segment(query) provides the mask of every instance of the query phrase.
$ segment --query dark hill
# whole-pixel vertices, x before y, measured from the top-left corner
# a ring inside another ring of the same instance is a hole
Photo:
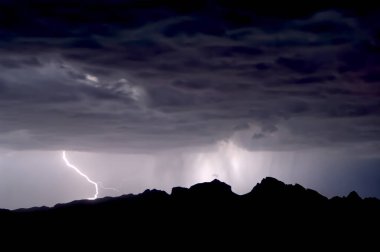
[[[380,222],[380,201],[373,198],[362,199],[356,192],[352,192],[346,197],[336,197],[329,199],[310,189],[306,189],[300,185],[288,185],[273,178],[265,178],[248,193],[244,195],[238,195],[232,192],[230,186],[217,180],[209,182],[197,184],[189,188],[175,187],[170,194],[157,190],[147,190],[137,195],[126,195],[114,198],[108,197],[92,201],[80,200],[65,204],[59,204],[51,208],[46,207],[14,210],[0,210],[0,221],[2,230],[10,230],[21,231],[33,234],[47,233],[57,235],[68,229],[70,235],[76,234],[80,237],[91,234],[97,235],[102,239],[120,237],[120,235],[129,241],[157,239],[164,241],[168,239],[189,239],[194,236],[216,239],[230,241],[243,239],[247,236],[253,238],[262,237],[291,237],[298,239],[306,235],[311,238],[322,236],[327,239],[338,235],[344,235],[346,240],[354,234],[370,236],[377,233],[371,229],[378,229]]]

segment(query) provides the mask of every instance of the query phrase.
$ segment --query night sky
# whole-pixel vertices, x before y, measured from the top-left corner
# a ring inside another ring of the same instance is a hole
[[[236,193],[246,193],[265,176],[272,176],[287,183],[298,183],[318,191],[327,196],[346,195],[354,189],[363,197],[380,197],[380,8],[367,1],[361,5],[351,5],[346,1],[305,1],[301,3],[289,1],[259,1],[256,5],[243,0],[225,1],[125,1],[117,0],[87,1],[12,1],[0,0],[0,208],[16,208],[55,204],[94,196],[94,186],[64,163],[61,151],[66,150],[69,161],[94,181],[101,184],[99,197],[143,192],[147,187],[169,191],[174,186],[187,186],[216,178],[230,184]]]

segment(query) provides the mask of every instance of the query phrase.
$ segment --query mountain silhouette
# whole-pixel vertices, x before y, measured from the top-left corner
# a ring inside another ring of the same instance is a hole
[[[347,240],[353,234],[365,235],[369,237],[375,233],[369,232],[374,228],[378,228],[380,223],[380,200],[373,198],[362,199],[356,192],[352,192],[346,197],[336,197],[329,199],[313,190],[305,188],[297,184],[291,186],[273,178],[267,177],[255,186],[249,193],[242,195],[235,194],[229,185],[218,180],[194,185],[189,188],[174,187],[170,194],[159,190],[146,190],[142,193],[137,195],[130,194],[117,197],[107,197],[94,200],[80,200],[64,204],[58,204],[53,207],[38,207],[26,209],[8,210],[0,210],[0,221],[2,230],[28,230],[29,234],[43,233],[58,234],[68,229],[71,236],[75,233],[80,237],[96,232],[102,239],[119,237],[117,233],[128,240],[141,241],[175,239],[186,240],[194,236],[216,238],[219,242],[245,239],[247,235],[252,238],[284,237],[298,239],[306,234],[310,238],[322,236],[326,239],[342,234]]]

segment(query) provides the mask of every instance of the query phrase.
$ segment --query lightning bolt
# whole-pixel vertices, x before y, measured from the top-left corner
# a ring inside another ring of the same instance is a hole
[[[80,175],[85,178],[88,182],[94,185],[95,189],[95,193],[93,197],[87,198],[90,200],[94,200],[98,198],[98,184],[90,179],[87,175],[82,172],[75,166],[71,164],[68,160],[66,155],[66,151],[62,151],[62,157],[64,161],[67,166],[73,169]]]
[[[107,187],[103,186],[103,183],[102,182],[98,182],[99,187],[105,190],[110,190],[120,193],[120,192],[121,191],[116,188],[111,187]]]

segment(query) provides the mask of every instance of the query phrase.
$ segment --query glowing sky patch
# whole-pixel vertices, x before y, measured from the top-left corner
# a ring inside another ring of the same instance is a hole
[[[89,74],[84,75],[86,76],[86,79],[90,81],[98,83],[97,82],[99,81],[97,77]]]
[[[121,191],[116,188],[111,187],[107,187],[103,186],[103,183],[102,182],[98,182],[98,186],[103,189],[106,190],[110,190],[120,193],[120,192]]]

